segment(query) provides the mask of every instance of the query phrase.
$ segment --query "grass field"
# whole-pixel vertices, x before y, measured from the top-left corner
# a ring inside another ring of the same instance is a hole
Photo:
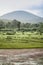
[[[0,34],[0,48],[19,48],[17,49],[22,48],[43,48],[43,33],[42,35],[38,34],[35,32],[31,33],[33,32],[24,32],[24,34],[21,33],[23,32],[16,32],[16,34],[12,35],[8,35],[1,33]]]

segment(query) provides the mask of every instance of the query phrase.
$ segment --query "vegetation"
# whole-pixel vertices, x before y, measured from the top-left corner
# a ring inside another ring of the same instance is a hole
[[[11,21],[13,22],[8,22],[6,23],[2,21],[0,21],[0,48],[43,48],[43,23],[33,23],[35,24],[29,23],[22,23],[16,20]]]

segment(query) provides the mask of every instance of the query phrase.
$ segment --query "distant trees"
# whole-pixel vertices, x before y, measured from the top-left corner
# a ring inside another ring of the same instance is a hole
[[[24,24],[26,28],[30,28],[31,24],[32,23],[26,23]]]
[[[39,23],[39,27],[38,30],[40,33],[41,36],[43,32],[43,23]]]
[[[12,28],[17,28],[18,21],[16,20],[12,20],[11,25]]]
[[[10,30],[17,29],[19,31],[24,31],[22,32],[27,31],[38,31],[40,34],[40,36],[43,32],[43,23],[21,23],[21,22],[17,20],[13,20],[9,22],[10,21],[6,22],[3,22],[5,21],[0,20],[0,31],[1,29],[5,29],[5,28]]]
[[[7,22],[5,26],[7,28],[11,28],[11,22]]]
[[[6,28],[5,27],[5,25],[3,21],[1,19],[0,22],[0,29]]]
[[[13,28],[12,29],[16,28],[20,29],[20,22],[16,20],[12,20],[11,22],[7,22],[6,27],[7,28],[11,28],[9,29]]]
[[[21,22],[16,20],[13,20],[11,23],[11,27],[14,28],[18,28],[18,30],[20,30],[20,26]]]

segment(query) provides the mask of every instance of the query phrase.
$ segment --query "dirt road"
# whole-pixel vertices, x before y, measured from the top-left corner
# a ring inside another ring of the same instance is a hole
[[[2,65],[4,61],[4,64],[9,63],[10,63],[10,65],[43,65],[43,49],[0,49],[0,65]],[[40,63],[41,63],[42,64],[40,64]]]
[[[43,49],[0,49],[0,55],[9,55],[14,54],[12,55],[23,54],[27,53],[32,54],[32,53],[35,54],[39,54],[37,53],[43,54]]]

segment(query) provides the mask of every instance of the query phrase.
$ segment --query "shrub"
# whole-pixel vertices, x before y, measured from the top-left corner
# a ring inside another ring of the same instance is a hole
[[[10,40],[13,38],[11,36],[6,36],[8,37],[5,39]]]
[[[6,35],[13,35],[17,32],[7,32]]]

